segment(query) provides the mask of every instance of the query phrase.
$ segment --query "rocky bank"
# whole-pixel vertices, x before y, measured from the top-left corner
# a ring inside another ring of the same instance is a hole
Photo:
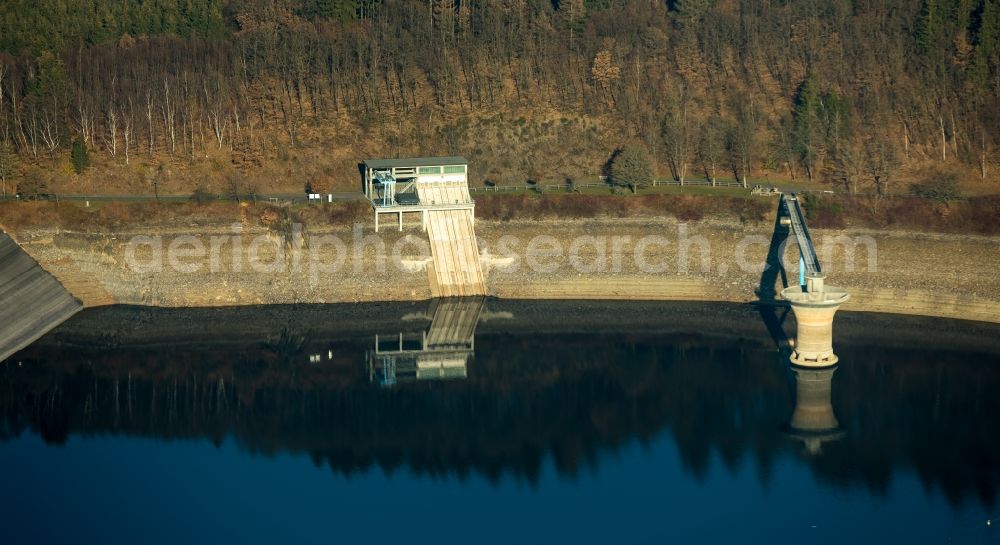
[[[115,303],[175,307],[416,300],[429,299],[426,236],[416,224],[375,234],[371,225],[321,229],[291,227],[280,233],[260,227],[203,224],[197,225],[159,225],[113,233],[85,233],[33,228],[15,234],[20,244],[89,307]],[[501,298],[540,299],[690,300],[739,302],[772,301],[785,282],[797,283],[797,250],[792,242],[785,249],[785,268],[778,266],[779,240],[772,240],[774,225],[711,221],[684,224],[671,218],[603,219],[500,222],[476,222],[489,295]],[[813,230],[813,236],[829,284],[846,287],[852,296],[844,310],[898,313],[1000,322],[1000,277],[994,268],[1000,261],[1000,237],[849,230],[841,231]]]

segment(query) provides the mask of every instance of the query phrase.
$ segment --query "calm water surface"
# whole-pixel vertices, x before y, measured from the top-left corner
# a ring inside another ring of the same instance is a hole
[[[466,543],[555,542],[713,542],[830,543],[904,541],[911,543],[1000,543],[1000,328],[967,322],[845,313],[838,316],[835,346],[842,362],[834,371],[791,370],[782,334],[793,330],[780,312],[730,305],[445,301],[416,304],[161,310],[118,307],[84,312],[0,366],[0,542],[255,543],[429,540]]]

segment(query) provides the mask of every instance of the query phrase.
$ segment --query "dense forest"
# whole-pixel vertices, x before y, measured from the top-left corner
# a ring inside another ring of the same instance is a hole
[[[662,177],[814,180],[854,191],[897,192],[926,172],[953,172],[978,192],[991,192],[1000,137],[1000,0],[166,0],[11,0],[0,5],[0,170],[5,193],[15,184],[46,184],[58,190],[122,192],[189,191],[196,183],[271,191],[304,186],[345,189],[355,183],[358,160],[378,155],[463,154],[471,159],[475,184],[595,178],[615,148],[627,144],[646,148]]]

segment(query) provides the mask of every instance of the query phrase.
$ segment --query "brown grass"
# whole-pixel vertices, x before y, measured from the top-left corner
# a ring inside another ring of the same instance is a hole
[[[681,221],[698,221],[706,217],[734,217],[746,222],[758,222],[766,220],[774,202],[758,198],[749,198],[685,195],[639,195],[533,194],[497,195],[476,198],[476,216],[489,220],[506,221],[522,219],[667,216],[676,218]]]
[[[350,225],[354,223],[371,219],[371,205],[366,201],[357,200],[355,201],[343,201],[318,205],[312,204],[294,207],[291,213],[294,221],[308,225]]]
[[[645,217],[665,216],[688,222],[711,218],[737,219],[744,224],[773,221],[777,200],[757,197],[737,197],[686,195],[643,195],[519,194],[479,196],[476,202],[476,215],[483,219],[496,221],[533,220],[550,218]],[[804,204],[810,227],[839,229],[847,227],[993,235],[1000,234],[1000,196],[976,197],[946,204],[914,197],[895,197],[878,200],[868,197],[809,195]],[[76,203],[34,202],[0,202],[0,227],[9,232],[32,227],[50,227],[89,232],[114,232],[129,228],[186,225],[228,224],[240,221],[239,205],[226,202],[196,203],[111,203],[85,208]],[[307,225],[349,226],[354,223],[370,221],[370,205],[365,201],[347,201],[320,205],[312,204],[279,208],[282,219]],[[260,218],[272,205],[261,203],[249,207],[253,225],[262,224]]]
[[[819,197],[810,195],[804,203],[810,227],[823,228],[842,228],[850,226],[880,229],[895,229],[922,232],[962,233],[991,235],[1000,233],[1000,195],[974,197],[960,201],[954,201],[946,204],[938,201],[910,196],[898,196],[879,199],[873,196],[827,196]]]
[[[192,203],[157,203],[153,202],[133,203],[112,202],[89,208],[83,207],[76,203],[34,202],[0,202],[0,226],[9,231],[32,227],[57,227],[62,229],[95,232],[112,232],[131,227],[173,224],[182,222],[199,224],[210,223],[230,223],[239,221],[239,209],[234,203],[212,203],[200,205]]]
[[[494,221],[533,220],[547,218],[574,218],[667,216],[682,221],[697,221],[707,218],[739,219],[740,223],[757,223],[772,220],[777,206],[777,200],[757,197],[737,197],[694,195],[637,195],[520,194],[478,196],[476,213],[478,217]],[[898,229],[925,232],[984,234],[1000,234],[1000,196],[975,197],[945,204],[931,200],[907,196],[901,196],[878,199],[866,196],[826,195],[808,194],[803,203],[809,226],[815,228],[841,229],[853,226],[880,229]]]
[[[163,203],[147,202],[133,203],[111,202],[87,208],[75,203],[40,202],[0,202],[0,227],[9,232],[35,227],[54,227],[70,230],[92,232],[114,232],[129,228],[184,225],[228,224],[241,221],[239,205],[231,202],[185,203]],[[347,201],[319,205],[312,204],[289,207],[279,207],[263,203],[251,204],[248,212],[252,225],[263,225],[261,218],[267,216],[267,210],[276,210],[286,223],[296,222],[308,225],[348,225],[369,219],[370,205],[365,201]]]

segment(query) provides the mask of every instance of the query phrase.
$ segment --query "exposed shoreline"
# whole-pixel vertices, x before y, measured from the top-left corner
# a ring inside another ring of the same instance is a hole
[[[762,273],[741,267],[737,261],[759,265],[767,259],[772,226],[708,220],[684,225],[671,218],[602,218],[590,220],[556,220],[503,222],[477,221],[476,228],[485,262],[487,295],[504,299],[699,301],[745,303],[766,299],[768,280],[781,284],[780,275],[762,280]],[[279,271],[263,272],[233,266],[226,256],[216,270],[195,260],[196,272],[179,272],[166,265],[161,271],[135,272],[127,263],[127,243],[134,236],[161,236],[165,247],[176,237],[190,234],[206,243],[214,236],[235,236],[233,225],[205,225],[185,227],[177,225],[106,234],[79,233],[35,228],[15,233],[23,248],[88,306],[123,304],[178,307],[427,300],[432,297],[417,241],[425,236],[417,226],[407,225],[403,232],[389,231],[374,235],[369,225],[356,232],[348,228],[305,229],[304,237],[333,235],[348,243],[348,249],[337,272],[316,271],[306,255],[297,266],[287,254]],[[1000,262],[999,237],[816,229],[813,234],[819,248],[831,245],[824,264],[829,284],[845,287],[852,297],[843,310],[917,315],[1000,323],[1000,287],[989,265]],[[529,242],[540,234],[564,249],[561,256],[546,255],[535,259],[542,269],[526,266]],[[401,248],[399,264],[379,256],[378,245]],[[317,248],[316,263],[335,263],[334,248]],[[262,227],[244,230],[243,237],[278,238]],[[640,254],[644,260],[666,270],[645,271],[635,256]],[[663,237],[646,246],[637,254],[638,241],[651,235]],[[856,250],[848,250],[836,241],[862,241]],[[360,235],[365,242],[357,252],[350,242]],[[566,255],[574,248],[575,262]]]
[[[309,341],[355,338],[373,334],[393,335],[399,332],[425,331],[432,317],[433,302],[391,302],[175,308],[119,305],[88,309],[60,326],[44,342],[70,346],[91,347],[111,343],[115,346],[153,349],[169,346],[224,346],[234,348],[257,344],[279,337],[283,330],[306,336]],[[668,335],[685,338],[695,335],[738,340],[746,344],[774,346],[774,334],[795,335],[794,319],[786,319],[769,331],[767,310],[744,304],[709,302],[586,300],[508,300],[487,298],[475,329],[477,336],[531,334],[561,335],[568,334],[599,334]],[[921,316],[846,311],[838,315],[836,337],[860,347],[921,349],[951,343],[966,350],[992,354],[1000,353],[999,323],[953,321]],[[781,311],[772,314],[779,322]]]

